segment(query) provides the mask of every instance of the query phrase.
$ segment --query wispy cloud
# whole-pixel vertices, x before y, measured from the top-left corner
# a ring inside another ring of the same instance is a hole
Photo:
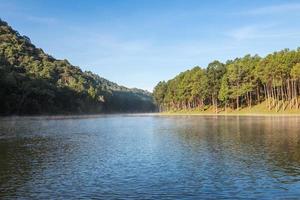
[[[299,12],[300,10],[300,3],[285,3],[287,4],[273,5],[262,7],[255,8],[251,10],[245,11],[239,14],[254,15],[262,15],[273,14],[284,13],[295,12]]]
[[[41,24],[47,24],[45,25],[53,24],[58,22],[58,19],[53,17],[45,16],[47,15],[41,14],[44,16],[38,15],[36,15],[34,11],[28,11],[27,9],[20,6],[11,2],[1,2],[1,0],[0,1],[0,8],[2,17],[7,16],[5,17],[16,19],[20,21],[24,21]]]
[[[228,31],[227,35],[232,38],[239,41],[241,40],[254,38],[258,36],[259,34],[259,29],[255,26],[245,26],[241,27]]]
[[[31,15],[25,15],[23,18],[28,21],[36,23],[47,24],[52,24],[58,22],[58,21],[56,18],[50,17],[33,16]]]
[[[280,28],[280,25],[276,25],[272,24],[273,25],[248,25],[236,28],[236,29],[229,30],[226,35],[238,41],[256,39],[274,38],[299,37],[300,35],[300,30],[296,28],[292,29],[286,29]]]

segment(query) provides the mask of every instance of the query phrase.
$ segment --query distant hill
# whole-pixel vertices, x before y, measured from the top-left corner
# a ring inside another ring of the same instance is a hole
[[[4,115],[17,114],[57,114],[80,113],[101,113],[124,112],[150,112],[155,110],[155,105],[152,98],[151,93],[136,88],[130,89],[112,82],[97,75],[91,72],[84,72],[78,67],[72,65],[66,60],[58,60],[47,54],[41,49],[34,46],[27,36],[22,36],[16,31],[11,28],[7,23],[0,19],[0,114]]]

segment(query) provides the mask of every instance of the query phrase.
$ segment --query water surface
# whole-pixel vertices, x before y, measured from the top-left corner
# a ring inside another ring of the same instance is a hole
[[[104,116],[34,117],[0,118],[0,199],[47,199],[51,198],[60,199],[76,199],[83,198],[106,199],[187,199],[214,198],[221,199],[244,198],[275,199],[300,198],[300,117],[242,117],[176,116],[126,115],[102,115]]]

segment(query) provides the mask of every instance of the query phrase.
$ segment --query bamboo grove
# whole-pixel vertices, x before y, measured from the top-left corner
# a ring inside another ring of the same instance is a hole
[[[228,61],[224,64],[218,61],[214,61],[205,68],[196,67],[181,73],[174,78],[166,82],[164,81],[159,82],[154,89],[153,94],[160,111],[195,109],[205,110],[209,108],[213,108],[217,112],[228,109],[239,109],[259,104],[264,102],[268,110],[272,110],[277,112],[289,109],[300,109],[300,101],[299,97],[300,93],[300,47],[296,50],[285,49],[281,51],[270,54],[263,58],[257,55],[253,56],[247,55],[243,57]]]

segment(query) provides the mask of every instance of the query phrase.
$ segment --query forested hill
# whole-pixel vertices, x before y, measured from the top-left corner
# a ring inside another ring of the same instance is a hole
[[[78,67],[73,66],[66,60],[58,60],[43,52],[43,50],[34,46],[28,37],[22,36],[5,22],[0,19],[0,114],[54,114],[77,113],[97,113],[120,112],[150,112],[155,110],[155,106],[153,102],[151,94],[149,92],[137,89],[130,89],[118,85],[90,72],[84,72]]]
[[[195,110],[203,111],[208,110],[213,110],[217,112],[229,110],[238,110],[242,108],[250,108],[254,105],[264,103],[266,111],[271,111],[276,112],[290,110],[297,111],[300,107],[300,48],[296,50],[291,50],[287,49],[277,52],[272,53],[263,58],[257,55],[253,56],[249,55],[222,63],[218,61],[211,62],[206,68],[196,67],[190,70],[185,71],[167,82],[163,81],[157,84],[154,90],[153,94],[157,103],[162,111]]]

